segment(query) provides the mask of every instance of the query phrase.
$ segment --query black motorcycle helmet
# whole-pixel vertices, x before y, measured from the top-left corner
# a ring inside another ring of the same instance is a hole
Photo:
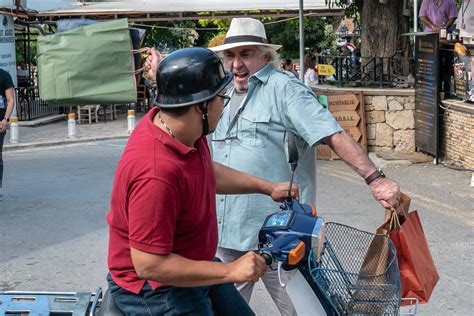
[[[232,79],[232,74],[225,71],[219,57],[215,53],[208,49],[202,48],[186,48],[174,52],[161,61],[158,67],[156,79],[157,85],[157,95],[154,103],[161,108],[174,108],[187,106],[204,102],[213,98],[229,84]]]

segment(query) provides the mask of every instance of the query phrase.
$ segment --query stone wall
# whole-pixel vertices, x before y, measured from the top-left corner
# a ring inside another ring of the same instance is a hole
[[[441,146],[442,156],[449,161],[453,161],[466,168],[474,168],[474,113],[470,113],[466,111],[461,111],[454,109],[448,109],[443,113],[441,140]]]
[[[402,96],[380,95],[375,96],[365,95],[365,101],[366,121],[368,152],[389,151],[402,152],[406,153],[415,151],[415,125],[414,116],[415,100],[414,96]]]

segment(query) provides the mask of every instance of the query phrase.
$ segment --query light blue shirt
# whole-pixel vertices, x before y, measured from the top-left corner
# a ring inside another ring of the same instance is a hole
[[[291,177],[291,170],[285,154],[284,134],[287,129],[300,136],[298,143],[299,161],[296,171],[295,180],[301,190],[301,202],[315,205],[316,189],[316,168],[315,145],[323,138],[342,130],[330,112],[318,103],[314,93],[291,74],[279,71],[269,64],[250,77],[247,95],[242,102],[234,118],[230,117],[230,107],[225,108],[218,125],[212,137],[213,160],[222,164],[272,182],[282,182],[289,181]],[[250,195],[217,195],[217,202],[219,245],[221,247],[244,251],[257,249],[259,231],[267,215],[279,211],[279,204],[274,202],[270,197],[259,194]],[[230,94],[234,93],[232,88]]]

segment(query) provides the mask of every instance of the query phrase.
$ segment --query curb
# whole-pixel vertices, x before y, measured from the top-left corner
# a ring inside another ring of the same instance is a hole
[[[97,141],[117,139],[128,139],[130,135],[117,135],[98,137],[81,138],[71,139],[66,139],[54,141],[42,142],[35,142],[15,144],[5,145],[3,148],[3,152],[11,152],[25,150],[35,148],[42,148],[55,147],[65,145],[70,145]]]

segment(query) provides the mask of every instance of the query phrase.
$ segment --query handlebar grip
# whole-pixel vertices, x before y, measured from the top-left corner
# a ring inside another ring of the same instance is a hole
[[[273,263],[273,259],[271,255],[267,253],[260,253],[260,256],[264,259],[266,264],[269,265],[271,265]]]

